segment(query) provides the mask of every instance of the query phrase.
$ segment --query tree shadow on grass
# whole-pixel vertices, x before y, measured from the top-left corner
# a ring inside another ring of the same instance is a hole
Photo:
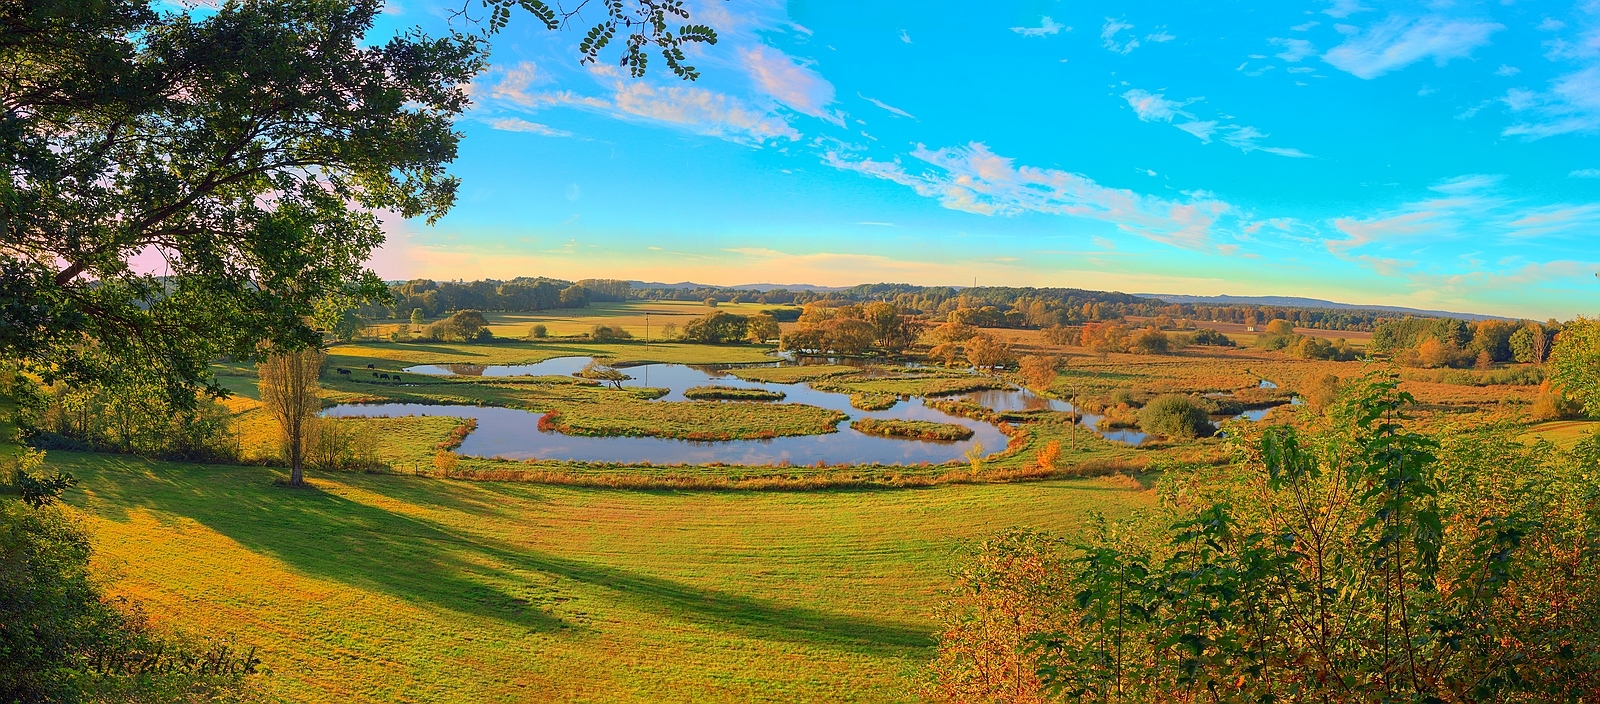
[[[256,468],[223,468],[155,462],[115,456],[61,454],[66,468],[78,475],[102,503],[89,508],[114,521],[113,508],[142,508],[190,518],[256,552],[281,560],[297,572],[413,601],[546,632],[574,626],[536,607],[541,594],[508,592],[501,584],[528,582],[526,572],[533,571],[611,591],[632,608],[757,638],[896,655],[934,645],[929,630],[892,622],[838,614],[710,589],[617,567],[532,551],[497,540],[465,534],[420,518],[402,515],[312,488],[293,489],[271,485],[268,471]],[[360,488],[387,495],[411,493],[413,486],[396,493],[377,477]]]
[[[425,603],[542,632],[558,631],[574,625],[537,607],[538,593],[511,593],[500,585],[525,579],[477,560],[472,547],[421,521],[309,487],[293,488],[272,485],[267,470],[180,465],[113,456],[52,453],[100,502],[87,508],[110,520],[126,520],[128,511],[139,508],[190,518],[253,551],[280,560],[297,572],[414,602]]]

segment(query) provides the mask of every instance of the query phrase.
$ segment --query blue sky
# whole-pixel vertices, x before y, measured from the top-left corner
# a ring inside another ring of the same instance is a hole
[[[551,32],[522,14],[494,41],[493,68],[472,86],[476,106],[460,126],[467,137],[453,171],[464,180],[460,202],[437,226],[395,220],[373,266],[386,277],[600,276],[725,284],[765,282],[835,285],[885,281],[940,285],[1030,285],[1194,294],[1289,295],[1536,317],[1568,317],[1600,306],[1600,0],[1390,3],[1376,1],[1163,3],[1025,1],[984,6],[971,3],[699,0],[689,3],[696,20],[718,28],[722,41],[690,53],[703,78],[686,84],[657,67],[643,80],[628,79],[612,65],[579,66],[575,46],[581,31]],[[444,29],[447,4],[392,0],[382,29]]]

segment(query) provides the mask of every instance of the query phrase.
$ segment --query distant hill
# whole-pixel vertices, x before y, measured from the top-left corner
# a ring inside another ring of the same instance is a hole
[[[687,282],[670,283],[635,281],[628,282],[633,288],[646,289],[724,289],[729,290],[767,292],[777,290],[827,292],[844,290],[849,287],[829,287],[806,284],[779,284],[765,283],[724,286]]]
[[[1173,294],[1140,293],[1136,296],[1159,299],[1171,303],[1200,303],[1224,305],[1254,305],[1288,307],[1380,311],[1419,316],[1446,317],[1468,320],[1505,320],[1505,317],[1471,313],[1464,313],[1380,305],[1362,305],[1341,303],[1318,299],[1282,296],[1200,296]]]

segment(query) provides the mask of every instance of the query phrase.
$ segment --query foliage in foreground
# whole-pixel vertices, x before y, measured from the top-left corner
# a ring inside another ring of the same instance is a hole
[[[156,633],[138,609],[109,602],[88,575],[89,543],[82,530],[55,506],[29,508],[14,500],[0,499],[0,702],[170,702],[239,701],[249,694],[249,679],[258,663],[252,650],[241,651],[226,643],[194,643]]]
[[[1035,534],[1012,532],[988,543],[964,573],[946,610],[933,694],[950,701],[1257,702],[1583,702],[1600,690],[1600,507],[1596,481],[1600,438],[1589,438],[1568,454],[1545,444],[1522,446],[1511,428],[1460,429],[1434,438],[1413,432],[1401,412],[1410,400],[1392,376],[1368,376],[1312,428],[1272,427],[1235,440],[1239,459],[1230,467],[1171,472],[1162,482],[1164,514],[1152,525],[1102,523],[1090,539],[1069,547]]]

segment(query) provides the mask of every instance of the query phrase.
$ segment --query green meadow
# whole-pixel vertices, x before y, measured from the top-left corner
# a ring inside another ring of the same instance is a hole
[[[56,452],[50,459],[82,480],[67,498],[96,539],[95,568],[116,594],[136,599],[160,623],[181,631],[232,638],[257,647],[267,692],[288,701],[595,701],[908,701],[916,699],[935,643],[931,615],[965,546],[1008,527],[1024,525],[1072,533],[1097,511],[1116,516],[1150,504],[1152,494],[1126,478],[945,486],[929,489],[806,492],[636,491],[344,473],[316,477],[303,491],[274,485],[281,469],[189,465],[110,455]]]

